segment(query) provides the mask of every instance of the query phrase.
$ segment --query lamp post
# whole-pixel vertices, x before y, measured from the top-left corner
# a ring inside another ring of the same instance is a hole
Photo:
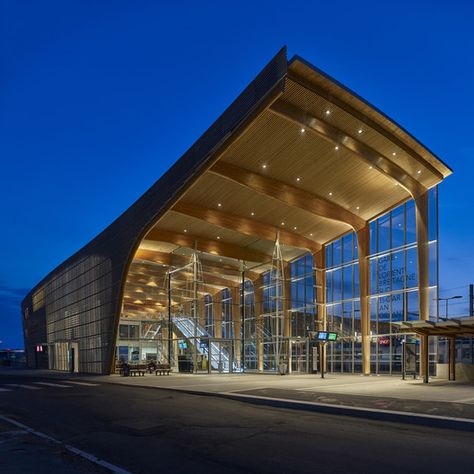
[[[450,300],[455,299],[459,299],[463,297],[460,295],[455,295],[457,296],[448,297],[444,297],[434,298],[434,300],[439,301],[444,301],[446,302],[445,321],[449,320],[448,319],[448,305]]]

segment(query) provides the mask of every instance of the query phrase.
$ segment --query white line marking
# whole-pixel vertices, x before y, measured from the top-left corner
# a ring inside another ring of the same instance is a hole
[[[430,419],[454,421],[474,424],[474,419],[471,419],[455,417],[432,415],[414,412],[406,412],[400,411],[369,408],[323,403],[319,403],[289,399],[288,399],[241,394],[228,392],[217,392],[221,395],[228,395],[234,397],[253,399],[257,399],[290,403],[301,404],[311,406],[317,406],[350,410],[364,412],[374,412],[386,414],[392,414],[407,417],[413,416]]]
[[[22,388],[32,390],[41,390],[41,387],[37,387],[28,385],[20,384],[5,384],[6,386],[10,386],[16,388]]]
[[[102,460],[91,454],[74,447],[66,444],[61,441],[54,438],[41,432],[39,432],[28,426],[0,414],[0,420],[7,422],[16,426],[34,435],[47,440],[51,442],[62,446],[69,451],[82,457],[94,463],[102,466],[114,473],[119,474],[132,474],[131,472],[124,469],[108,462],[104,460]]]
[[[455,400],[452,400],[452,402],[457,403],[474,402],[474,397],[472,397],[468,398]]]
[[[71,386],[60,384],[45,382],[33,382],[33,383],[47,386],[63,388],[72,388]]]
[[[77,385],[86,386],[98,386],[101,384],[93,383],[81,382],[77,381],[61,380],[61,382],[66,383]]]
[[[11,389],[1,388],[0,387],[0,392],[6,392],[11,391]]]

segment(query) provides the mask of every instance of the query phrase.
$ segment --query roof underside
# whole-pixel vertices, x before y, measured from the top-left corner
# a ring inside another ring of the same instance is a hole
[[[451,171],[447,166],[406,132],[356,95],[297,57],[289,63],[284,92],[268,107],[259,113],[250,124],[216,159],[160,218],[141,243],[131,267],[130,284],[146,284],[145,268],[160,275],[160,265],[180,265],[183,261],[179,255],[189,256],[194,247],[201,252],[203,264],[210,267],[221,266],[221,276],[233,282],[241,260],[257,274],[268,268],[278,231],[285,261],[290,260],[309,251],[317,251],[324,244],[351,230],[361,228],[370,220],[412,197],[416,197],[442,181]],[[216,288],[230,286],[224,281],[216,284]]]

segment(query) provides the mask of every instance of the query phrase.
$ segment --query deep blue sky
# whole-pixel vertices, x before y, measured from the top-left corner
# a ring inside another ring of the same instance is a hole
[[[453,168],[456,173],[440,186],[440,277],[442,294],[466,294],[468,284],[474,281],[474,252],[471,241],[474,234],[473,177],[474,42],[473,38],[474,4],[471,0],[421,1],[248,2],[68,1],[29,1],[0,0],[0,231],[0,347],[22,346],[19,304],[22,296],[50,270],[81,247],[137,199],[201,134],[282,46],[287,44],[289,55],[299,54],[363,96],[410,131]],[[466,298],[451,311],[466,312]]]

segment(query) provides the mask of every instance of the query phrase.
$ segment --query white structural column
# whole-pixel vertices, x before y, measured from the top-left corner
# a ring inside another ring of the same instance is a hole
[[[370,350],[370,316],[369,293],[369,271],[370,267],[369,263],[370,241],[370,229],[368,225],[357,231],[358,254],[359,274],[360,306],[361,329],[362,343],[362,373],[365,375],[370,375],[370,361],[371,357]]]
[[[416,230],[417,246],[418,268],[418,282],[419,320],[429,320],[429,256],[428,233],[428,191],[415,198],[416,216]],[[428,382],[429,370],[429,351],[428,336],[422,336],[420,347],[420,374],[426,383]]]

